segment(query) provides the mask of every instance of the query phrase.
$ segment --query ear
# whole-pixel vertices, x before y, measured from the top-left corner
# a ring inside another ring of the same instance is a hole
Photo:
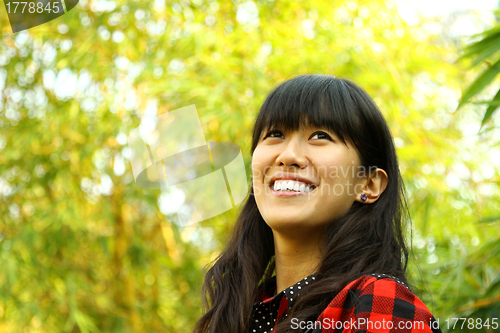
[[[378,200],[380,196],[386,188],[388,183],[388,177],[386,172],[383,169],[377,168],[371,173],[371,175],[366,177],[364,181],[365,184],[361,192],[356,194],[356,201],[367,204],[370,204]],[[366,199],[364,202],[361,198],[364,193],[366,195]]]

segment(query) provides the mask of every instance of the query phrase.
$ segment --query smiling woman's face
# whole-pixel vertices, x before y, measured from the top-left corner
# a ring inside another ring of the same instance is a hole
[[[345,144],[332,132],[323,128],[302,127],[298,130],[286,132],[278,129],[264,132],[259,140],[252,158],[252,172],[253,186],[256,203],[263,218],[274,231],[311,231],[333,221],[345,213],[359,196],[366,182],[364,177],[358,177],[360,161],[357,151],[349,142]]]

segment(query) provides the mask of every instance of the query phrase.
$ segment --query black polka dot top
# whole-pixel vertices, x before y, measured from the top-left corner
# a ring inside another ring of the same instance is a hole
[[[315,281],[315,274],[312,274],[293,285],[276,294],[276,278],[275,276],[270,279],[263,285],[263,289],[254,305],[252,316],[252,319],[249,332],[254,333],[267,333],[274,332],[274,328],[281,319],[286,318],[295,301],[300,295],[303,289]],[[275,295],[270,297],[267,295]]]

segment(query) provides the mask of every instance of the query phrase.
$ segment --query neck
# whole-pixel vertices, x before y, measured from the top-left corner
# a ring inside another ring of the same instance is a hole
[[[289,238],[277,232],[273,232],[274,236],[276,275],[276,279],[277,293],[293,285],[304,278],[316,272],[321,259],[320,238],[316,237],[310,238],[306,237],[302,238]]]

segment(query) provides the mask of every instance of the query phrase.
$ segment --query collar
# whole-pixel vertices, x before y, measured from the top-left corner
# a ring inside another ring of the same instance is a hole
[[[262,303],[266,304],[282,298],[284,295],[290,305],[293,301],[294,297],[299,297],[302,290],[304,288],[315,281],[315,272],[282,291],[276,295],[276,275],[264,281],[260,286],[258,294],[254,304]]]
[[[274,327],[282,318],[287,316],[293,305],[295,299],[300,296],[300,294],[305,287],[314,282],[315,278],[314,274],[312,274],[299,281],[292,286],[289,287],[276,294],[276,277],[274,276],[261,284],[254,306],[255,315],[256,313],[255,323],[252,323],[261,327],[259,320],[265,319],[267,315],[270,315],[268,325]]]

